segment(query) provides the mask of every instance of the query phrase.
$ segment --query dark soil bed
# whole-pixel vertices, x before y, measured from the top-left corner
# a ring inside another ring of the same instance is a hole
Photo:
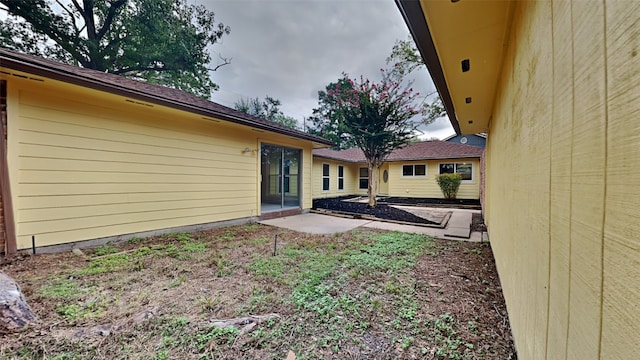
[[[473,213],[472,218],[471,231],[483,232],[487,232],[487,228],[484,222],[484,219],[481,213]]]
[[[313,209],[322,209],[351,214],[356,214],[373,216],[380,219],[425,224],[438,224],[428,220],[417,216],[409,212],[384,204],[379,203],[375,208],[369,207],[367,203],[344,201],[349,197],[342,197],[338,198],[315,199],[313,202]]]
[[[379,203],[399,205],[409,205],[431,207],[457,208],[474,209],[481,210],[481,205],[479,200],[467,199],[455,199],[451,200],[435,198],[424,198],[402,197],[381,197],[378,201]]]
[[[313,200],[313,209],[322,209],[351,214],[357,214],[373,216],[381,219],[422,224],[436,224],[433,222],[417,216],[409,212],[390,206],[390,204],[399,205],[408,205],[430,207],[459,208],[472,209],[475,207],[481,208],[478,200],[454,200],[419,198],[409,198],[391,197],[379,199],[377,208],[371,208],[365,203],[346,201],[354,198],[353,195],[333,198],[317,199]],[[472,217],[471,231],[475,231],[480,232],[487,231],[482,214],[478,213],[474,213]],[[437,205],[437,201],[443,202]]]

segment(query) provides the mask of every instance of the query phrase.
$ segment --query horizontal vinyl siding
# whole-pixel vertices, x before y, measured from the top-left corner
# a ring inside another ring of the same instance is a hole
[[[443,198],[443,195],[435,179],[439,172],[439,163],[465,162],[473,164],[473,177],[471,181],[462,183],[457,194],[457,198],[462,199],[479,199],[479,186],[480,182],[479,163],[478,159],[454,159],[450,160],[407,161],[403,162],[393,162],[389,163],[389,196],[412,197]],[[419,165],[422,164],[427,164],[427,176],[408,177],[402,176],[402,165]]]
[[[257,215],[257,153],[242,153],[245,147],[256,148],[258,139],[226,128],[220,123],[166,118],[155,109],[123,111],[107,104],[103,107],[72,100],[66,97],[22,89],[20,93],[19,118],[13,135],[17,137],[14,168],[17,172],[17,199],[15,203],[18,243],[19,248],[29,247],[32,234],[36,236],[37,245],[41,246],[144,231],[253,216]],[[132,108],[123,103],[122,108]]]
[[[353,164],[324,159],[316,156],[313,160],[313,198],[321,198],[334,197],[355,194],[356,192],[358,182],[357,177],[357,166]],[[329,164],[330,168],[330,187],[329,191],[322,191],[322,184],[323,178],[322,165],[325,164]],[[344,190],[338,190],[338,165],[344,165]]]

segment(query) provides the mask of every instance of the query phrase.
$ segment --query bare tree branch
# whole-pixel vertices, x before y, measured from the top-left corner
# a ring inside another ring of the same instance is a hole
[[[87,36],[89,40],[96,40],[97,38],[96,34],[95,21],[94,17],[92,0],[84,0],[83,3],[84,7],[84,11],[81,12],[85,21],[87,29]]]
[[[220,55],[218,53],[218,58],[223,62],[219,64],[213,68],[207,68],[207,70],[212,71],[216,71],[220,68],[231,63],[232,58],[224,58]]]
[[[64,4],[59,0],[56,0],[56,2],[70,17],[72,21],[72,25],[73,25],[76,36],[79,36],[81,31],[77,26],[75,14]]]
[[[121,7],[126,4],[126,0],[119,0],[113,3],[112,3],[110,7],[106,18],[102,27],[98,32],[97,39],[101,39],[107,32],[110,28],[116,14],[117,10]]]
[[[78,10],[79,13],[83,13],[84,11],[84,10],[79,4],[77,1],[78,0],[72,0],[72,2],[77,10]]]

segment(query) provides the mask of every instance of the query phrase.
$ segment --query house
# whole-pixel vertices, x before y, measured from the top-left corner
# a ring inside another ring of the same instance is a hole
[[[445,141],[474,146],[485,148],[486,144],[486,137],[487,137],[485,133],[477,133],[479,134],[460,135],[454,134],[442,140]]]
[[[441,96],[452,124],[459,135],[487,132],[485,217],[506,302],[519,359],[635,359],[640,352],[640,174],[637,163],[640,158],[640,20],[640,2],[611,0],[467,1],[396,0]]]
[[[12,253],[19,249],[31,248],[33,240],[36,247],[47,247],[90,240],[124,238],[151,232],[168,231],[250,220],[289,211],[298,212],[311,208],[312,149],[334,145],[327,140],[251,116],[177,90],[47,60],[6,50],[0,50],[0,98],[3,124],[0,145],[0,178],[3,216],[0,234],[5,234],[0,252]]]
[[[483,149],[476,147],[441,141],[423,141],[413,143],[392,152],[381,167],[378,191],[380,195],[404,197],[443,198],[442,193],[435,180],[435,176],[441,173],[457,172],[461,174],[463,179],[457,197],[461,199],[480,199],[480,159]],[[328,149],[313,149],[313,199],[349,195],[367,195],[369,172],[364,154],[358,147],[340,151]]]

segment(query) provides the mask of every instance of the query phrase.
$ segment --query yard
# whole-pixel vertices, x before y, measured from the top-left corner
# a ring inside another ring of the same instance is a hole
[[[146,239],[134,239],[119,245],[110,245],[76,254],[23,256],[3,265],[0,269],[17,280],[41,323],[37,327],[21,333],[0,337],[0,359],[178,359],[284,359],[291,349],[299,359],[507,359],[515,357],[505,306],[489,244],[440,241],[420,235],[363,229],[332,235],[313,235],[253,224],[189,233],[178,233]],[[278,314],[254,325],[221,328],[213,324],[215,320],[268,314]],[[274,238],[277,233],[277,253],[274,257]]]

